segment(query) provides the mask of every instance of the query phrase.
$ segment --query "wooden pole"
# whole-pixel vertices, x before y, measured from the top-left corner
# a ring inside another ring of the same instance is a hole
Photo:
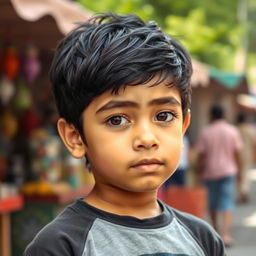
[[[10,217],[9,213],[0,213],[0,255],[3,256],[9,256],[11,255],[10,240]]]

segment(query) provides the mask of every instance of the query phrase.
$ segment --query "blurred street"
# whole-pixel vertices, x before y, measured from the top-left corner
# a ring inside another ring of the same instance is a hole
[[[249,203],[245,204],[241,204],[237,205],[234,217],[234,222],[232,230],[233,237],[235,241],[234,247],[227,249],[227,255],[230,256],[256,256],[256,168],[250,172],[250,177],[252,182],[251,187],[250,195],[250,199]]]

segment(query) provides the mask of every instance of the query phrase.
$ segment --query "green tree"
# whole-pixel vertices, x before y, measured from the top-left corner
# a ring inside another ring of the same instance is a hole
[[[177,37],[182,41],[194,58],[201,61],[223,69],[232,69],[234,61],[235,53],[239,45],[240,31],[239,26],[230,26],[225,23],[219,23],[214,26],[210,25],[207,25],[207,19],[205,10],[202,8],[195,8],[188,12],[186,17],[170,15],[166,17],[165,21],[166,23],[166,30],[168,33]]]
[[[91,0],[77,0],[85,7],[97,13],[99,12],[112,11],[123,14],[134,13],[138,15],[145,20],[152,19],[156,20],[163,30],[178,38],[187,47],[193,58],[224,70],[230,70],[234,69],[235,58],[238,51],[243,47],[241,37],[242,39],[245,35],[252,39],[247,49],[252,52],[256,51],[255,43],[256,39],[255,30],[253,25],[256,15],[256,5],[255,0],[244,0],[248,5],[248,16],[251,22],[246,28],[239,20],[237,15],[238,7],[242,0],[171,0],[102,0],[93,1]]]
[[[154,16],[154,9],[152,5],[147,3],[147,1],[141,0],[99,0],[95,1],[91,0],[78,0],[79,3],[84,6],[88,9],[91,10],[96,13],[109,12],[109,11],[116,12],[120,14],[125,14],[134,13],[140,16],[143,20],[147,20],[152,16]]]

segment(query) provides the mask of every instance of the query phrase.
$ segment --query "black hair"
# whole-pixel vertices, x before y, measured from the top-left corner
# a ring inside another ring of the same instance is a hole
[[[73,124],[82,135],[82,113],[94,98],[109,90],[113,93],[117,93],[121,86],[134,86],[148,82],[159,74],[159,78],[152,86],[156,85],[171,77],[171,81],[168,85],[177,87],[181,95],[183,116],[185,116],[190,105],[191,95],[190,79],[192,72],[192,67],[190,57],[187,52],[178,41],[163,33],[156,23],[152,21],[145,23],[135,15],[120,16],[112,13],[97,15],[85,23],[80,24],[65,37],[58,45],[52,64],[50,71],[50,79],[52,84],[54,96],[60,116],[64,118],[68,122]]]
[[[211,119],[213,120],[222,119],[224,116],[224,111],[222,106],[218,105],[213,105],[210,110]]]

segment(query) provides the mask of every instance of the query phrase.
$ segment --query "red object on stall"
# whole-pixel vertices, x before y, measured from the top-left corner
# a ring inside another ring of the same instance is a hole
[[[10,47],[7,47],[3,57],[2,63],[2,67],[4,75],[10,80],[13,80],[17,73],[19,68],[19,60],[16,54],[15,48],[12,46],[8,46]]]
[[[23,206],[23,197],[19,195],[15,195],[17,196],[12,196],[7,198],[1,199],[0,200],[0,213],[4,213],[16,210],[20,210]]]
[[[27,108],[29,109],[25,110],[21,118],[20,123],[21,126],[26,136],[30,136],[30,135],[34,129],[35,129],[41,124],[41,120],[40,118],[34,110],[33,108]]]
[[[194,215],[201,218],[205,218],[207,210],[208,201],[207,196],[207,192],[205,188],[206,187],[201,186],[197,187],[192,187],[174,186],[174,185],[169,187],[165,193],[161,195],[160,199],[164,201],[167,204],[181,211],[183,211]]]

